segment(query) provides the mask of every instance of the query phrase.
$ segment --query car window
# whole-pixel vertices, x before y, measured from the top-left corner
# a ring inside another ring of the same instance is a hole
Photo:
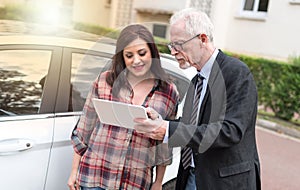
[[[166,70],[167,73],[171,75],[172,82],[176,85],[179,95],[180,99],[180,101],[182,101],[187,91],[189,84],[190,81],[186,78],[185,77],[185,76],[180,75],[177,73],[175,73],[171,71]]]
[[[111,56],[107,56],[92,55],[85,53],[72,53],[71,79],[71,89],[69,105],[68,107],[69,111],[82,111],[85,100],[93,82],[96,78],[100,72],[102,72],[110,67],[111,61]],[[165,62],[165,60],[162,60],[162,64],[167,73],[170,74],[173,81],[177,87],[180,95],[180,99],[183,100],[188,87],[190,81],[187,77],[182,71],[174,68],[177,67],[177,63],[173,65],[169,62]]]
[[[108,69],[111,63],[111,58],[101,56],[84,54],[80,53],[72,53],[72,57],[71,80],[71,89],[70,97],[71,101],[69,103],[69,111],[82,111],[85,100],[90,89],[93,81],[95,80],[99,73],[104,71]],[[180,99],[183,100],[189,84],[189,79],[182,72],[178,72],[178,70],[174,70],[175,65],[171,67],[170,63],[165,63],[162,61],[164,68],[168,74],[170,74],[173,81],[177,87],[180,95]]]
[[[0,50],[0,93],[0,116],[19,115],[33,114],[37,114],[41,104],[41,99],[43,91],[43,87],[45,83],[45,77],[47,73],[51,59],[52,51],[40,50]]]
[[[70,97],[72,101],[69,102],[69,111],[81,111],[85,102],[85,100],[93,82],[99,74],[101,72],[107,69],[109,66],[111,59],[106,57],[95,55],[84,54],[78,53],[72,53],[71,79],[71,92]]]

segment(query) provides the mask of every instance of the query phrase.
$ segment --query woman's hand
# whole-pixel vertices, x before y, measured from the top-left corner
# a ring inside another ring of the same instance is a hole
[[[67,184],[70,190],[79,190],[79,185],[76,180],[77,172],[71,172],[71,173],[68,180],[68,184]]]
[[[151,190],[162,190],[162,183],[158,182],[154,182],[151,187]]]
[[[74,152],[73,158],[72,167],[71,173],[69,177],[68,182],[67,184],[70,190],[78,190],[80,189],[79,184],[77,180],[77,175],[79,164],[81,159],[81,155],[78,154]]]

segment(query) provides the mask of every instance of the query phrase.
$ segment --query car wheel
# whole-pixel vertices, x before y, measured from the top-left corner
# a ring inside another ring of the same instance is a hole
[[[176,182],[176,178],[173,179],[164,184],[162,188],[164,190],[175,190]]]

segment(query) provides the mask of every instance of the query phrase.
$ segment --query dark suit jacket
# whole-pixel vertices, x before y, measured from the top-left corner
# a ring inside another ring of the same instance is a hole
[[[260,179],[260,165],[256,146],[255,127],[257,111],[257,92],[255,83],[252,75],[247,66],[237,59],[227,56],[220,51],[213,65],[208,83],[208,87],[200,110],[199,121],[197,126],[189,125],[194,91],[195,77],[192,81],[188,91],[183,111],[183,115],[179,122],[174,121],[170,121],[169,126],[169,140],[168,142],[170,147],[187,146],[191,147],[193,151],[197,189],[202,190],[255,190],[261,188]],[[184,189],[186,181],[186,173],[180,164],[177,181],[177,189]]]

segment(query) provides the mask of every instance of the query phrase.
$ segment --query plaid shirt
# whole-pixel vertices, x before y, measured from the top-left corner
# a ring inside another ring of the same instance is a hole
[[[83,156],[79,166],[78,181],[81,186],[90,187],[99,187],[107,189],[149,189],[152,182],[152,168],[156,165],[169,165],[172,161],[172,151],[167,146],[160,141],[156,141],[146,137],[142,134],[138,133],[134,130],[100,123],[96,113],[92,102],[92,98],[98,98],[102,99],[113,100],[112,93],[112,88],[105,82],[108,71],[103,73],[96,79],[90,92],[87,97],[83,112],[78,124],[72,134],[72,141],[75,152]],[[178,93],[174,84],[169,84],[166,89],[162,90],[159,80],[156,80],[155,85],[152,90],[148,95],[144,103],[145,107],[149,106],[155,109],[161,114],[163,118],[171,119],[175,118],[177,111],[177,106],[179,99]],[[123,98],[117,100],[131,104],[133,91],[131,88],[122,88],[120,92]]]

